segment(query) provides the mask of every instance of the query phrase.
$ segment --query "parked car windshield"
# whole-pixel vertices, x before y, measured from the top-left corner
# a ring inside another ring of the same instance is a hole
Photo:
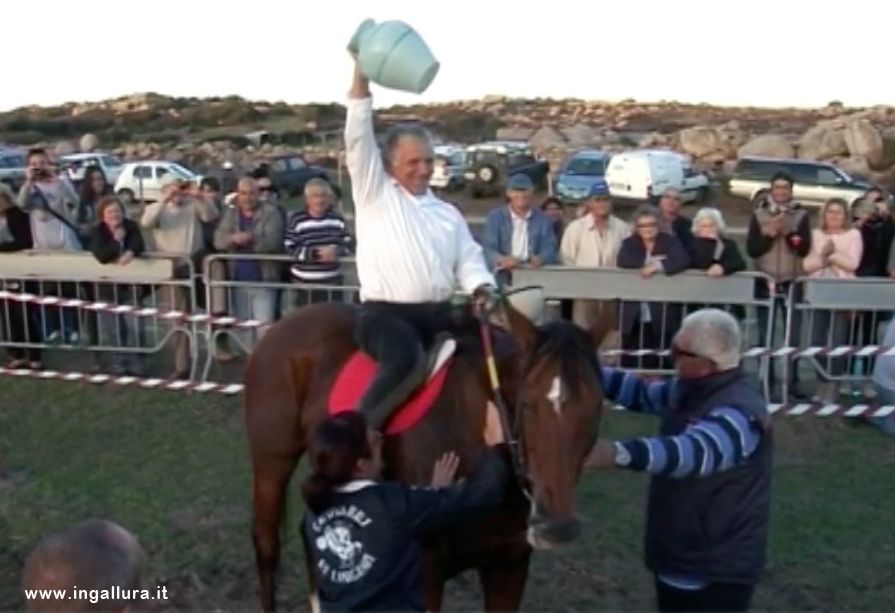
[[[123,164],[121,160],[114,156],[106,155],[102,157],[103,165],[108,168],[119,167]]]
[[[595,175],[600,176],[604,174],[605,170],[605,163],[603,159],[589,158],[580,157],[570,160],[564,172],[571,175]]]
[[[181,179],[190,180],[194,179],[197,175],[191,171],[180,165],[173,162],[170,166],[170,171]]]

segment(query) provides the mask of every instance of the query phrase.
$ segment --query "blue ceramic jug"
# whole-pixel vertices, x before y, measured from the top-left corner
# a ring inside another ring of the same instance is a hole
[[[384,87],[419,94],[426,90],[436,75],[440,66],[425,42],[415,30],[402,21],[389,21],[377,24],[370,18],[361,23],[349,42],[348,49],[357,54],[362,72],[372,81]]]

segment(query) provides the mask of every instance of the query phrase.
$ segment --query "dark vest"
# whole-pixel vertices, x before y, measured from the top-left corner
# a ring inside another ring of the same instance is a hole
[[[737,408],[763,427],[763,433],[758,447],[745,464],[706,478],[695,477],[680,479],[656,475],[650,482],[645,550],[646,564],[651,571],[699,576],[712,582],[757,583],[766,562],[773,442],[766,402],[751,378],[738,368],[698,380],[682,381],[677,393],[662,417],[660,427],[661,435],[679,435],[691,422],[702,418],[714,408],[725,406]]]

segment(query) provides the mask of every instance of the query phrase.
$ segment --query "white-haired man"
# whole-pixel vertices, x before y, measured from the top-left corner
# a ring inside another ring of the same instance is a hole
[[[427,368],[425,349],[450,322],[450,301],[457,287],[487,301],[496,282],[486,266],[482,248],[475,242],[463,217],[455,207],[437,198],[429,188],[434,156],[428,134],[418,126],[401,126],[387,132],[381,152],[376,142],[369,82],[355,60],[353,81],[349,96],[345,130],[347,167],[351,178],[356,217],[357,267],[360,284],[361,309],[356,334],[360,347],[379,362],[379,371],[358,406],[374,429],[381,428],[394,408],[404,401],[425,377]]]
[[[659,435],[615,441],[598,441],[587,462],[589,468],[622,468],[651,473],[646,530],[646,565],[655,576],[658,607],[660,611],[746,611],[766,560],[773,443],[765,401],[754,378],[740,368],[740,328],[734,317],[720,309],[702,309],[686,317],[671,346],[678,376],[670,381],[646,383],[630,372],[604,368],[603,383],[606,397],[630,409],[660,416]]]

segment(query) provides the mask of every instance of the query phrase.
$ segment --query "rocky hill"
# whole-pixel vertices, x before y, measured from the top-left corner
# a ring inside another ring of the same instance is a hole
[[[614,150],[633,147],[669,147],[691,155],[697,164],[707,165],[734,160],[738,155],[751,154],[830,160],[850,171],[886,184],[895,184],[895,107],[847,108],[836,102],[820,109],[779,109],[718,107],[674,102],[643,103],[632,100],[615,103],[569,99],[520,99],[492,96],[479,100],[426,105],[392,107],[377,114],[378,122],[422,121],[444,141],[465,143],[497,138],[525,140],[556,164],[570,151],[582,147],[599,147]],[[226,159],[245,165],[260,157],[301,149],[329,159],[337,155],[345,109],[339,104],[292,105],[248,100],[234,96],[222,98],[175,98],[147,92],[100,102],[72,103],[54,107],[26,107],[0,114],[0,141],[28,145],[38,143],[53,144],[59,152],[98,147],[114,150],[127,158],[170,157],[204,170]]]

